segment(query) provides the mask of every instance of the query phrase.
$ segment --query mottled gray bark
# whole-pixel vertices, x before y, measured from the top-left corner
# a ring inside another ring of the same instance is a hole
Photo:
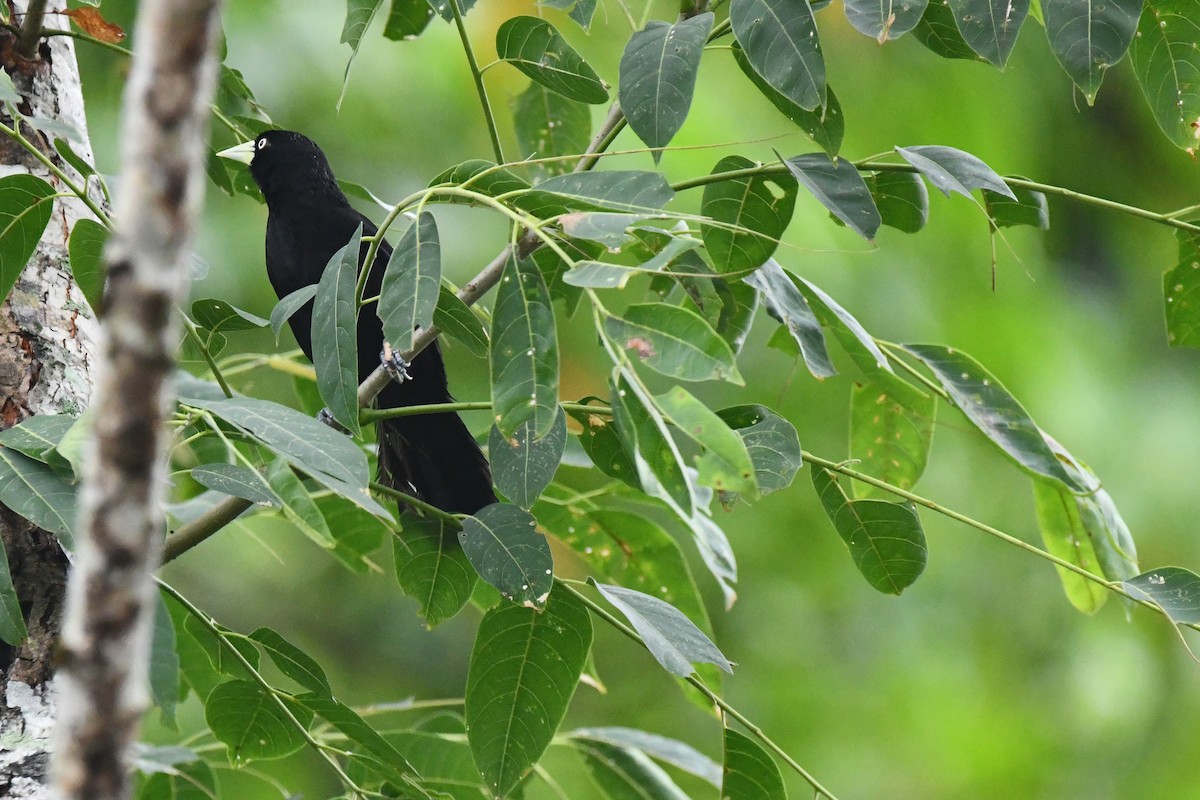
[[[179,333],[174,308],[185,292],[189,250],[202,196],[209,110],[216,76],[215,44],[219,31],[218,0],[148,0],[140,6],[133,66],[125,98],[122,132],[123,155],[115,232],[106,254],[109,281],[93,404],[93,429],[82,496],[81,533],[68,591],[61,646],[60,699],[53,769],[56,796],[68,800],[118,800],[130,794],[128,754],[148,702],[146,673],[154,605],[152,571],[157,566],[163,529],[162,502],[165,486],[166,415],[174,398],[169,385]]]
[[[88,405],[90,390],[89,367],[97,331],[94,317],[70,277],[67,256],[68,235],[76,220],[88,213],[82,203],[59,200],[34,256],[0,310],[0,428],[6,428],[36,414],[60,413],[77,414]],[[50,735],[55,714],[54,655],[59,635],[67,562],[54,537],[0,506],[0,532],[30,636],[18,647],[0,649],[0,797],[41,799],[50,796],[46,781]],[[77,152],[91,161],[78,69],[72,40],[64,36],[37,43],[31,58],[17,56],[15,37],[5,31],[0,34],[0,62],[22,96],[21,113],[68,123],[81,133],[82,142],[72,143]],[[58,182],[36,159],[9,139],[0,140],[0,174],[30,172],[57,186]],[[67,173],[71,169],[59,161],[50,141],[28,128],[26,134]],[[23,21],[25,1],[10,3],[15,19]],[[64,0],[50,0],[48,11],[65,9]]]

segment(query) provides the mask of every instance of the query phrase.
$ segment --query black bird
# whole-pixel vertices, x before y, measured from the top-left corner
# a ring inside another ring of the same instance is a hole
[[[378,227],[352,207],[339,187],[323,152],[309,138],[289,130],[268,130],[250,141],[217,154],[246,163],[268,206],[265,248],[266,270],[271,283],[280,299],[305,286],[318,283],[331,256],[347,243],[360,224],[364,236],[376,234]],[[397,417],[377,423],[379,481],[413,495],[445,511],[470,514],[495,501],[489,465],[460,417],[452,412]],[[452,402],[442,355],[436,342],[417,355],[408,367],[409,381],[388,383],[375,402],[381,408]],[[379,365],[385,338],[374,302],[361,308],[356,329],[360,383]],[[303,352],[312,360],[311,324],[313,305],[311,301],[291,317],[290,326]],[[364,288],[364,297],[377,297],[392,249],[385,240],[380,245]],[[361,271],[369,246],[364,241],[358,258]]]

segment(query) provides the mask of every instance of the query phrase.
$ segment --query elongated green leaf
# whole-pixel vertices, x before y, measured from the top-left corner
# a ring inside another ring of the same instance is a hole
[[[607,336],[622,349],[632,349],[642,362],[654,370],[670,377],[688,381],[725,380],[736,385],[745,385],[729,345],[696,313],[684,308],[663,303],[648,303],[629,306],[620,317],[611,315],[604,318],[604,329]]]
[[[538,18],[526,16],[514,16],[502,23],[496,33],[496,49],[498,58],[511,64],[534,81],[570,99],[592,104],[608,102],[608,94],[604,84],[596,73],[566,41],[550,23]]]
[[[1087,492],[1087,488],[1069,474],[1044,440],[1041,432],[1020,403],[985,369],[965,353],[939,345],[910,345],[905,348],[925,363],[933,372],[954,403],[981,432],[1019,465],[1029,471],[1059,481],[1074,492]]]
[[[265,327],[269,321],[251,313],[235,307],[225,301],[211,298],[196,300],[191,307],[192,318],[200,327],[213,332],[250,330]]]
[[[807,2],[796,3],[785,0],[732,0],[729,11],[734,34],[754,69],[767,83],[797,105],[810,110],[826,104],[825,67],[812,10]]]
[[[0,178],[0,300],[7,298],[22,271],[34,253],[40,238],[51,218],[54,189],[47,182],[28,174],[16,174]]]
[[[881,224],[909,233],[918,232],[924,227],[928,219],[928,192],[924,183],[919,176],[911,173],[889,172],[868,173],[864,178],[880,215]]]
[[[1015,194],[999,175],[981,160],[970,154],[954,148],[941,146],[918,146],[914,147],[896,147],[897,152],[920,172],[937,188],[947,196],[953,191],[969,198],[972,188],[987,189],[1015,200]]]
[[[77,517],[75,488],[50,467],[7,447],[0,447],[0,503],[36,525],[55,534],[66,549],[72,549],[74,538],[73,528]]]
[[[1051,49],[1060,64],[1083,93],[1089,105],[1093,103],[1107,69],[1121,60],[1132,43],[1142,9],[1142,0],[1041,0],[1042,14]]]
[[[13,583],[7,556],[3,542],[0,540],[0,638],[9,645],[18,646],[28,635],[19,601]]]
[[[702,224],[701,233],[707,250],[718,272],[740,272],[757,268],[775,252],[779,239],[791,221],[798,186],[791,176],[775,175],[765,176],[757,175],[710,183],[705,186],[701,208],[703,214],[719,224]],[[727,156],[713,167],[712,175],[756,166],[753,162],[740,156]]]
[[[580,443],[589,459],[601,472],[624,482],[631,487],[640,488],[639,476],[631,453],[625,450],[613,419],[607,417],[579,412],[570,413],[581,424]]]
[[[252,680],[253,676],[246,664],[257,670],[260,662],[259,652],[252,644],[237,636],[229,636],[227,629],[218,627],[221,636],[211,630],[209,622],[185,612],[183,627],[185,632],[196,642],[212,668],[221,675],[238,679]],[[238,658],[229,650],[231,646],[242,658]]]
[[[1168,138],[1178,146],[1192,151],[1196,147],[1197,121],[1200,117],[1200,49],[1193,46],[1200,38],[1200,5],[1191,0],[1147,0],[1130,51],[1135,73],[1156,120]]]
[[[299,695],[294,700],[310,714],[315,713],[331,725],[352,742],[358,745],[355,755],[385,778],[401,786],[417,788],[415,781],[416,771],[403,755],[380,734],[349,707],[324,693],[313,692]],[[428,796],[425,792],[421,791],[422,795]]]
[[[622,248],[632,240],[632,228],[639,228],[648,220],[659,218],[659,214],[608,212],[575,212],[561,216],[560,220],[564,233],[574,238],[593,241],[611,248]]]
[[[845,5],[846,16],[851,25],[860,32],[875,39],[881,44],[901,36],[914,28],[921,19],[929,0],[848,0]]]
[[[704,453],[695,459],[699,483],[723,491],[758,493],[755,471],[750,455],[742,438],[727,425],[724,420],[683,388],[678,386],[669,392],[658,396],[655,403],[681,433],[704,448]]]
[[[763,494],[785,488],[790,485],[796,473],[803,465],[800,443],[795,427],[788,421],[767,407],[760,405],[742,405],[723,409],[717,412],[718,416],[742,438],[753,464],[759,491]]]
[[[324,517],[304,486],[284,459],[280,458],[272,462],[267,477],[271,490],[282,502],[282,506],[285,516],[307,536],[323,548],[332,549],[336,547],[336,543]]]
[[[380,570],[369,558],[391,534],[392,522],[368,511],[336,493],[313,498],[336,542],[331,554],[352,571],[363,573]]]
[[[613,378],[611,402],[616,429],[626,454],[633,461],[640,486],[649,494],[664,500],[679,510],[679,516],[685,520],[696,513],[695,492],[691,479],[684,470],[681,456],[677,447],[667,431],[665,422],[649,396],[633,381],[622,373]]]
[[[421,517],[410,512],[401,515],[401,532],[393,541],[397,580],[403,592],[418,601],[420,614],[431,629],[456,615],[468,602],[478,581],[478,576],[468,560],[463,548],[458,539],[458,531],[452,528],[442,519],[434,517]]]
[[[865,239],[872,241],[881,221],[880,214],[874,203],[870,190],[853,164],[843,158],[834,163],[826,154],[813,153],[782,160],[786,167],[832,214]]]
[[[1200,624],[1200,576],[1184,568],[1168,566],[1143,573],[1124,582],[1124,586],[1133,596],[1148,600],[1163,610],[1171,620],[1177,624]]]
[[[357,397],[358,379],[357,328],[358,309],[356,295],[362,228],[361,224],[348,242],[331,257],[322,275],[314,301],[312,320],[313,363],[317,374],[317,383],[321,396],[335,419],[357,436],[360,432]]]
[[[936,399],[913,388],[906,390],[901,382],[868,382],[853,386],[851,403],[850,454],[858,463],[856,469],[902,489],[912,489],[925,470],[932,442],[936,409]],[[895,500],[895,495],[864,483],[855,483],[853,492],[857,497]]]
[[[714,18],[712,13],[706,12],[674,24],[651,20],[642,31],[635,32],[626,46],[620,62],[619,97],[621,108],[634,132],[651,148],[661,148],[668,144],[682,126],[690,107],[701,56]],[[655,151],[656,159],[662,151]]]
[[[210,800],[217,796],[217,779],[213,768],[206,762],[194,757],[185,763],[172,764],[167,771],[161,771],[149,776],[137,794],[137,800]]]
[[[303,307],[313,301],[318,289],[318,284],[312,284],[290,293],[279,301],[273,309],[270,318],[270,323],[277,342],[281,333],[284,324]]]
[[[230,760],[239,763],[263,759],[278,759],[296,751],[305,745],[304,731],[298,727],[280,705],[278,698],[268,693],[256,682],[245,680],[232,680],[215,687],[205,701],[205,719],[215,738],[227,746]],[[305,728],[313,715],[300,707],[291,705],[287,711]]]
[[[1177,265],[1163,274],[1164,308],[1168,342],[1170,346],[1200,348],[1200,234],[1177,230],[1178,258]]]
[[[500,168],[493,162],[482,159],[472,159],[454,166],[440,173],[430,180],[429,187],[454,186],[490,197],[497,197],[509,192],[518,192],[529,188],[529,183],[507,169]],[[429,201],[471,205],[477,202],[472,198],[454,195],[434,195]],[[431,232],[436,239],[436,226]]]
[[[656,212],[674,197],[674,192],[662,174],[656,172],[638,171],[604,170],[569,173],[548,178],[519,198],[515,204],[524,209],[545,216],[562,213],[559,208],[603,211]]]
[[[39,414],[28,418],[16,425],[0,432],[0,446],[17,451],[38,461],[57,467],[63,467],[65,473],[70,474],[70,466],[65,458],[57,452],[57,448],[69,431],[80,420],[68,415]]]
[[[566,444],[567,434],[565,413],[559,408],[557,417],[549,432],[540,439],[534,437],[532,421],[525,422],[511,438],[504,437],[495,426],[491,429],[488,453],[495,485],[511,502],[528,510],[553,478],[558,467]]]
[[[486,331],[476,315],[453,291],[442,285],[439,289],[437,304],[433,314],[433,322],[441,331],[466,347],[471,354],[477,356],[487,356],[489,340]]]
[[[826,513],[848,548],[856,566],[873,588],[881,592],[898,595],[919,577],[926,565],[927,550],[924,532],[914,506],[910,503],[897,503],[878,500],[853,500],[839,483],[835,473],[823,467],[813,467],[812,480]]]
[[[165,601],[175,632],[177,654],[179,658],[179,674],[202,701],[213,688],[225,679],[213,666],[199,639],[191,634],[189,622],[193,619],[185,608],[167,594],[161,593]],[[210,635],[207,631],[201,630],[200,636]]]
[[[392,0],[383,33],[385,38],[395,41],[410,40],[419,36],[427,27],[435,12],[426,0]]]
[[[981,57],[973,51],[960,32],[948,3],[935,0],[928,3],[920,21],[912,32],[914,37],[932,52],[944,58],[983,61]]]
[[[109,235],[109,230],[96,221],[84,218],[77,221],[71,232],[68,247],[70,267],[76,284],[82,292],[90,307],[98,314],[103,311],[103,297],[106,277],[103,258],[103,250]]]
[[[587,106],[548,89],[538,83],[531,83],[528,88],[513,100],[513,122],[516,135],[524,157],[535,159],[581,154],[586,150],[591,136],[591,117]],[[564,159],[540,164],[538,169],[548,175],[560,175],[573,170],[573,160]]]
[[[557,731],[583,670],[592,641],[592,628],[588,612],[578,599],[564,591],[556,591],[543,612],[506,603],[488,612],[480,623],[470,663],[465,699],[467,734],[474,759],[490,795],[501,799],[512,791],[537,762]]]
[[[767,752],[750,738],[729,728],[724,728],[724,761],[721,791],[721,797],[726,800],[786,800],[787,794],[779,768]]]
[[[557,336],[551,300],[541,272],[531,260],[510,258],[501,280],[493,312],[490,358],[494,420],[496,426],[505,437],[512,436],[523,423],[532,420],[535,437],[541,438],[549,431],[557,415],[559,368]]]
[[[792,278],[773,260],[769,260],[744,281],[759,291],[768,313],[786,327],[799,346],[807,367],[813,376],[822,379],[837,374],[829,357],[820,323]]]
[[[642,751],[584,737],[572,737],[569,742],[583,757],[585,765],[593,780],[609,800],[688,800],[688,795],[681,790],[664,770],[656,764]]]
[[[1025,224],[1045,231],[1049,226],[1048,204],[1044,193],[1017,187],[1011,187],[1015,199],[1009,198],[986,189],[982,190],[987,213],[997,227],[1010,227]]]
[[[334,109],[339,111],[347,90],[352,65],[358,53],[361,41],[366,31],[382,4],[383,0],[347,0],[347,12],[340,40],[341,43],[349,44],[351,48],[351,53],[344,72],[342,89]]]
[[[308,690],[318,693],[330,694],[331,690],[328,679],[321,667],[315,660],[270,628],[260,627],[250,634],[249,638],[263,648],[269,658],[283,674]]]
[[[847,352],[863,372],[868,375],[881,371],[888,373],[893,372],[888,360],[873,338],[852,315],[818,287],[803,278],[795,278],[794,283],[822,325],[831,330]]]
[[[257,471],[242,466],[218,463],[208,464],[193,468],[190,472],[192,478],[205,487],[235,497],[242,498],[258,504],[278,507],[282,505],[282,501]]]
[[[553,584],[553,563],[548,541],[536,528],[536,520],[527,512],[512,505],[495,503],[464,519],[459,538],[467,557],[482,579],[497,589],[505,599],[536,609],[542,609]]]
[[[483,793],[479,784],[479,774],[474,764],[469,745],[461,737],[421,731],[390,731],[383,735],[387,742],[404,756],[420,777],[421,786],[435,796],[444,795],[456,800],[479,800],[487,795]]]
[[[694,672],[692,663],[710,663],[731,674],[732,665],[706,635],[681,612],[668,603],[650,595],[620,586],[600,584],[592,581],[597,590],[626,617],[641,636],[651,654],[668,671],[683,678]]]
[[[1030,7],[1029,0],[949,0],[949,6],[962,37],[971,49],[995,66],[1004,68]],[[947,36],[946,40],[953,46],[953,36]],[[929,8],[933,7],[937,3],[930,3]]]
[[[408,229],[393,251],[383,279],[378,311],[383,326],[385,339],[401,350],[408,350],[412,345],[418,329],[428,329],[432,324],[441,285],[441,268],[440,245],[436,223],[432,214],[425,210]]]
[[[1044,479],[1034,479],[1032,483],[1038,524],[1047,551],[1056,557],[1094,574],[1101,572],[1093,544],[1081,515],[1081,509],[1074,496],[1057,482]],[[1108,592],[1106,588],[1086,579],[1072,571],[1056,565],[1056,569],[1068,599],[1075,608],[1086,614],[1095,614],[1107,602]]]
[[[591,727],[576,729],[570,732],[569,737],[610,744],[618,747],[640,751],[654,758],[698,777],[719,789],[721,781],[721,766],[685,742],[636,729],[621,727]]]
[[[807,133],[810,139],[831,156],[836,156],[840,149],[844,133],[844,116],[839,102],[831,87],[826,88],[826,102],[812,110],[805,109],[774,88],[761,77],[750,63],[741,46],[734,41],[732,51],[736,63],[764,97],[781,113]]]
[[[175,717],[176,707],[180,699],[181,683],[180,659],[176,650],[176,636],[171,616],[161,593],[156,591],[148,675],[151,697],[155,705],[160,709],[163,722],[172,729],[177,729]]]

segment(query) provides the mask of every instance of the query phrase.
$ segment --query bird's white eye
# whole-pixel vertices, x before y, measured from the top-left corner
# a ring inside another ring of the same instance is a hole
[[[256,143],[256,150],[263,150],[268,146],[269,142],[264,138],[260,138]]]

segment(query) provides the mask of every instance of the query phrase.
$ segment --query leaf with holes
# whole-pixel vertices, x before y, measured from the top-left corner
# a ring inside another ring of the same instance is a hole
[[[494,503],[463,519],[459,538],[466,556],[481,578],[499,591],[504,598],[534,609],[542,609],[553,585],[553,561],[547,538],[536,530],[536,521],[528,512],[513,505]]]
[[[985,60],[1000,68],[1005,66],[1030,7],[1030,0],[949,0],[949,7],[962,38],[971,49]],[[955,53],[953,34],[948,34],[945,40]],[[931,2],[928,8],[933,8],[937,3]]]
[[[548,601],[543,612],[507,603],[489,611],[480,622],[470,663],[465,698],[467,737],[477,766],[490,796],[501,799],[510,793],[531,770],[556,734],[582,673],[592,643],[592,627],[588,612],[580,601],[560,588]]]
[[[1200,118],[1200,49],[1194,46],[1200,39],[1200,5],[1191,0],[1146,0],[1130,52],[1135,73],[1156,120],[1168,138],[1178,146],[1192,151],[1197,145],[1197,122]]]
[[[807,367],[812,375],[820,380],[838,374],[829,357],[820,323],[790,275],[785,272],[772,258],[744,281],[759,291],[768,313],[787,328],[798,345]]]
[[[266,691],[256,682],[245,680],[231,680],[215,687],[205,700],[205,719],[214,737],[228,748],[229,760],[234,763],[244,763],[255,760],[282,758],[302,748],[306,742],[305,730],[313,715],[303,708]],[[280,704],[287,703],[287,712]]]
[[[418,329],[428,329],[432,324],[441,285],[441,250],[436,223],[432,214],[424,210],[403,235],[389,259],[382,283],[378,311],[383,327],[385,339],[399,350],[410,350]]]
[[[1176,265],[1164,273],[1163,281],[1164,309],[1169,346],[1200,348],[1200,234],[1184,231],[1176,231],[1178,245],[1178,259]]]
[[[705,451],[694,459],[698,482],[719,491],[758,494],[755,469],[744,441],[726,423],[722,418],[682,387],[677,386],[670,391],[656,397],[656,405],[675,426],[678,431],[701,447]]]
[[[41,236],[48,224],[52,214],[54,189],[47,182],[28,174],[16,174],[0,178],[0,300],[6,299],[24,268],[34,253]]]
[[[840,149],[844,133],[844,116],[839,102],[831,87],[827,87],[825,103],[813,109],[805,109],[777,90],[761,77],[752,66],[740,45],[734,42],[731,49],[736,63],[764,97],[783,115],[805,131],[809,138],[831,156],[836,156]]]
[[[598,75],[549,22],[531,16],[514,16],[501,24],[496,35],[496,50],[498,59],[508,62],[534,81],[570,99],[591,104],[608,102],[608,92]]]
[[[846,0],[845,11],[847,19],[854,28],[863,34],[874,38],[881,44],[899,37],[916,27],[923,15],[930,0],[898,0]]]
[[[504,268],[493,311],[490,357],[494,423],[504,436],[512,436],[522,424],[532,420],[534,435],[540,438],[548,433],[558,414],[559,355],[554,315],[549,294],[540,270],[531,260],[511,257]]]
[[[719,272],[740,272],[757,268],[775,252],[780,238],[791,221],[798,187],[795,179],[788,175],[755,175],[710,183],[705,186],[701,207],[702,214],[714,221],[701,225],[701,234],[710,257]],[[729,156],[720,160],[712,170],[713,174],[753,168],[757,164],[739,156]]]
[[[1051,49],[1059,63],[1083,93],[1089,105],[1093,103],[1106,71],[1122,59],[1134,38],[1142,8],[1143,0],[1041,0],[1042,14]]]
[[[794,3],[787,0],[732,0],[729,13],[734,34],[738,43],[744,50],[748,61],[757,73],[771,86],[797,105],[810,110],[826,104],[825,68],[813,12],[808,2]]]
[[[455,616],[468,602],[478,581],[478,576],[468,559],[458,538],[458,531],[442,519],[431,516],[422,517],[407,511],[400,518],[400,533],[393,538],[394,558],[397,580],[403,592],[418,601],[420,614],[430,629]]]
[[[858,463],[857,470],[903,489],[913,488],[925,470],[932,442],[936,410],[936,398],[900,381],[877,382],[869,380],[853,387],[851,399],[850,454]],[[855,483],[854,492],[857,498],[894,499],[895,495],[865,483]]]
[[[565,413],[559,408],[557,417],[549,432],[539,439],[534,436],[532,422],[526,421],[511,438],[504,437],[494,425],[490,431],[488,452],[494,483],[504,496],[520,507],[529,509],[554,477],[565,449],[567,434]]]

